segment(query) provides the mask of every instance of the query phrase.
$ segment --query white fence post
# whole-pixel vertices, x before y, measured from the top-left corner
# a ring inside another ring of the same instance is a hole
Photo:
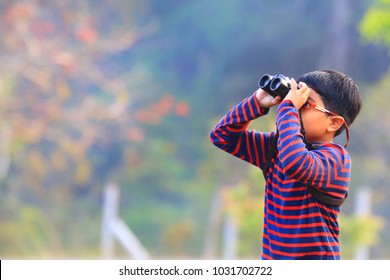
[[[223,232],[224,236],[223,257],[224,259],[229,260],[233,260],[237,258],[237,254],[238,232],[237,225],[235,219],[232,214],[228,213],[225,218],[224,225],[224,230]]]
[[[222,191],[223,190],[219,189],[215,191],[212,202],[209,217],[208,226],[206,232],[206,237],[204,245],[203,254],[203,259],[212,259],[216,257],[217,252],[218,236],[218,232],[221,219],[223,212],[223,204]]]
[[[102,253],[104,259],[112,259],[114,255],[114,237],[112,232],[111,223],[116,218],[118,209],[119,194],[119,190],[118,186],[112,183],[109,183],[104,190],[103,205],[103,212],[102,233],[102,237],[101,241]]]
[[[109,183],[104,191],[103,211],[102,234],[102,254],[104,259],[112,259],[114,256],[115,239],[117,239],[127,253],[135,259],[141,260],[150,258],[148,253],[131,230],[127,226],[124,221],[120,219],[118,215],[120,192],[119,186],[113,183]]]
[[[362,187],[358,189],[355,205],[355,212],[357,216],[362,217],[367,216],[371,214],[371,202],[372,192],[370,188],[366,187]],[[360,260],[368,260],[369,258],[369,247],[367,246],[360,246],[357,250],[355,255],[355,259]]]

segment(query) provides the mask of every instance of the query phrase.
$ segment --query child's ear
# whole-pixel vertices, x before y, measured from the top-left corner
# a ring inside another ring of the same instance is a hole
[[[328,127],[328,131],[332,132],[336,132],[344,123],[344,118],[340,116],[330,116],[331,120],[331,121]]]

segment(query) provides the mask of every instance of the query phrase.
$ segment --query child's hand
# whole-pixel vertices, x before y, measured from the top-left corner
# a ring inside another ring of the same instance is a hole
[[[307,83],[301,82],[299,84],[299,89],[297,89],[297,85],[296,80],[292,79],[290,80],[291,84],[291,89],[288,93],[284,99],[285,100],[290,100],[294,105],[297,109],[299,109],[306,103],[309,96],[310,90],[310,88],[305,84]]]
[[[256,97],[259,103],[261,108],[269,108],[281,102],[281,98],[279,96],[275,97],[272,96],[265,91],[259,88],[256,92]]]

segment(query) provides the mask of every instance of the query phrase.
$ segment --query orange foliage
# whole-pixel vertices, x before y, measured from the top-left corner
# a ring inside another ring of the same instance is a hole
[[[98,35],[97,30],[91,27],[85,27],[80,29],[76,32],[76,37],[81,41],[88,44],[92,44],[96,42],[98,38]]]
[[[145,135],[142,129],[138,127],[133,127],[132,129],[131,127],[127,133],[127,138],[131,141],[139,143],[145,140]]]
[[[56,30],[55,24],[49,21],[48,21],[40,20],[42,21],[37,21],[33,23],[32,28],[33,32],[37,37],[41,39],[48,35],[53,34]]]
[[[174,100],[174,97],[171,95],[167,94],[166,93],[156,105],[155,103],[154,110],[156,111],[161,115],[163,116],[169,114],[172,108]]]
[[[177,103],[175,107],[175,111],[178,116],[185,117],[189,115],[190,111],[190,107],[188,103],[184,101],[181,101]]]
[[[147,123],[156,125],[160,123],[161,119],[166,116],[173,113],[181,117],[186,117],[190,112],[190,107],[188,103],[184,101],[175,102],[173,96],[169,94],[164,94],[159,101],[144,108],[138,110],[135,114],[135,119],[142,123]]]
[[[25,19],[31,17],[33,13],[32,7],[28,5],[21,3],[17,3],[19,4],[14,4],[7,8],[5,12],[4,13],[4,20],[9,23],[14,21],[16,20]]]

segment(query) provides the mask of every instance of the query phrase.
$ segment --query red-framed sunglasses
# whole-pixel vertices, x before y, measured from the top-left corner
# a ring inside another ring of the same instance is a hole
[[[347,141],[344,147],[347,147],[349,143],[350,139],[350,135],[349,128],[343,117],[337,114],[322,107],[313,102],[311,99],[308,99],[306,103],[303,105],[301,109],[307,110],[310,109],[315,109],[324,113],[328,114],[332,116],[337,116],[342,117],[343,121],[343,124],[345,127],[347,139]]]

